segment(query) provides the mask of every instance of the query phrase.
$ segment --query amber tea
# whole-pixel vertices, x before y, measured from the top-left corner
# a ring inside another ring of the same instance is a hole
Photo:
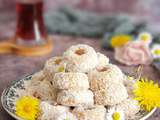
[[[45,36],[46,38],[46,33],[43,18],[43,1],[41,0],[36,0],[36,2],[32,0],[19,0],[16,2],[17,20],[16,37],[19,40],[29,41],[33,41],[44,40]]]

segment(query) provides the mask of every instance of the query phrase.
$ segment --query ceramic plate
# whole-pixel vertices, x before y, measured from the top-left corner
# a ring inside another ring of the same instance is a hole
[[[1,98],[2,105],[5,110],[14,118],[18,120],[22,120],[22,119],[18,117],[15,113],[15,109],[14,104],[15,99],[19,97],[16,91],[20,89],[25,89],[24,87],[24,83],[30,81],[32,79],[32,75],[29,75],[22,79],[14,81],[8,88],[3,91]],[[148,118],[155,112],[156,108],[154,108],[151,112],[139,111],[139,113],[137,113],[135,118],[133,119],[129,119],[132,120],[144,120]]]

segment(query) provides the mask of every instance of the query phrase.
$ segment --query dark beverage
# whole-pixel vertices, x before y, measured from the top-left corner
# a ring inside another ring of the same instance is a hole
[[[26,42],[35,42],[44,41],[46,37],[46,33],[43,18],[43,1],[41,0],[23,0],[19,0],[16,2],[17,20],[16,37],[17,41]]]

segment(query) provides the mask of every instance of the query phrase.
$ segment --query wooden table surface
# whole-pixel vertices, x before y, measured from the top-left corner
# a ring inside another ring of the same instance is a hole
[[[0,55],[0,94],[2,93],[3,89],[5,89],[11,82],[12,81],[23,77],[26,75],[30,74],[39,70],[42,69],[44,64],[47,59],[53,56],[60,55],[62,54],[65,49],[74,44],[82,43],[90,45],[96,49],[94,50],[101,52],[106,55],[110,57],[110,61],[113,63],[117,64],[123,71],[129,72],[136,68],[132,67],[128,67],[117,63],[113,58],[113,52],[102,49],[101,50],[100,43],[100,42],[101,41],[92,39],[93,40],[82,38],[77,38],[73,37],[61,36],[53,35],[54,43],[54,51],[49,55],[48,55],[41,57],[26,57],[11,55]],[[145,67],[144,68],[143,75],[145,75],[152,79],[157,80],[160,78],[160,74],[151,66],[147,66]],[[0,120],[15,120],[9,116],[4,110],[2,107],[1,102],[0,105]],[[160,110],[158,110],[147,120],[160,120]]]

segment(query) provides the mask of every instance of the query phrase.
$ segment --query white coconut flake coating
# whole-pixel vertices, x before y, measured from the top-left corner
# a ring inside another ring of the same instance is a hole
[[[62,90],[62,91],[58,93],[57,99],[57,103],[68,106],[85,106],[83,107],[93,106],[94,102],[93,98],[93,94],[92,91],[88,90]]]
[[[89,87],[89,83],[87,75],[83,73],[66,73],[60,72],[62,73],[56,73],[54,77],[53,83],[56,88],[64,90],[62,89],[72,89],[87,90]]]
[[[116,108],[123,110],[125,114],[126,118],[130,118],[136,116],[134,115],[140,111],[140,107],[138,103],[139,102],[130,98],[129,98],[123,101],[119,104],[116,105]]]
[[[40,111],[41,113],[39,117],[39,120],[58,120],[55,118],[57,118],[61,115],[65,113],[69,112],[69,108],[64,106],[57,105],[57,106],[52,105],[49,103],[45,101],[44,101],[40,103]]]
[[[98,66],[104,66],[109,64],[109,58],[104,55],[104,54],[97,52],[98,62]]]
[[[46,78],[47,76],[50,81],[53,80],[55,73],[60,72],[64,72],[65,70],[66,64],[64,60],[63,60],[61,56],[59,56],[51,58],[47,61],[46,62],[44,67],[44,71],[43,69],[45,76],[46,74]]]
[[[96,53],[94,49],[91,47],[87,45],[81,44],[76,45],[72,46],[64,52],[63,56],[66,61],[67,59],[67,65],[66,67],[69,72],[85,72],[83,73],[87,72],[95,67],[98,63],[98,58]]]
[[[87,109],[81,108],[83,107],[78,107],[73,110],[72,113],[77,116],[78,120],[105,120],[106,108],[103,106],[94,106],[94,107]]]
[[[50,100],[48,101],[52,100],[50,101],[54,100],[55,102],[57,94],[57,89],[53,88],[53,87],[49,81],[44,80],[44,81],[39,82],[39,80],[36,84],[35,80],[32,84],[32,82],[26,86],[27,87],[23,90],[18,91],[19,96],[32,96],[37,98],[41,100]]]
[[[123,76],[124,76],[122,72],[116,65],[108,64],[108,65],[96,67],[95,69],[90,71],[88,74],[89,81],[90,85],[90,87],[93,91],[96,90],[106,89],[106,88],[114,83],[122,83],[123,81]]]
[[[97,90],[99,91],[94,91],[94,93],[95,103],[99,105],[114,105],[119,103],[126,99],[127,99],[128,95],[127,91],[123,84],[117,84],[113,83],[113,84],[109,86],[105,89]]]
[[[77,117],[70,112],[66,112],[62,114],[55,118],[54,120],[78,120]]]

